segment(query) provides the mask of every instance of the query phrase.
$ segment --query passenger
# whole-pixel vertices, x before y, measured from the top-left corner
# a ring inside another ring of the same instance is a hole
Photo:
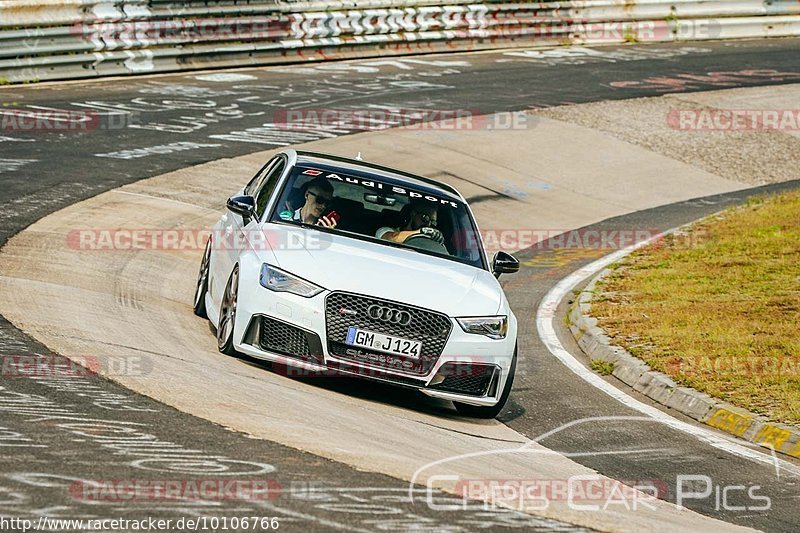
[[[296,221],[300,221],[310,224],[316,224],[330,228],[335,228],[337,224],[336,220],[327,216],[322,216],[331,204],[333,200],[334,187],[326,178],[318,177],[308,183],[305,188],[304,199],[304,205],[293,212],[291,220]]]
[[[413,201],[404,208],[409,211],[400,228],[384,227],[379,228],[375,235],[378,238],[391,241],[398,243],[402,243],[411,236],[418,235],[424,235],[434,241],[440,243],[444,243],[444,238],[440,230],[436,228],[437,222],[437,205],[424,201]]]

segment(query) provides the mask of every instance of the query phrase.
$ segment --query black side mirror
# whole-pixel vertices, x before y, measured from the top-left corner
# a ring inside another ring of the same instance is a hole
[[[520,265],[519,261],[512,255],[503,251],[499,251],[494,256],[492,264],[492,271],[497,279],[502,274],[507,274],[519,272]]]
[[[255,211],[255,200],[254,196],[245,195],[241,196],[237,196],[229,198],[226,203],[226,207],[231,211],[242,216],[244,224],[247,224],[250,219],[254,217]]]

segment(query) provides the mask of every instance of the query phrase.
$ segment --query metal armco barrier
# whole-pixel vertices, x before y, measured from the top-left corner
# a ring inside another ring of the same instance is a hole
[[[715,39],[800,36],[800,0],[601,0],[530,3],[484,3],[374,0],[363,2],[210,1],[206,2],[59,0],[0,0],[0,83],[8,83],[159,72],[442,51],[463,51],[514,46],[524,47],[569,44],[688,41]]]

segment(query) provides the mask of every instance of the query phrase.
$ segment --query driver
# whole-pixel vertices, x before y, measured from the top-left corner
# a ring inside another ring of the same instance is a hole
[[[410,209],[406,221],[400,228],[384,227],[379,228],[375,235],[378,238],[392,241],[398,243],[402,243],[411,236],[418,235],[423,235],[437,242],[444,243],[444,238],[440,230],[436,228],[437,222],[437,205],[421,200],[416,200],[409,203]]]
[[[304,205],[293,212],[291,220],[304,222],[304,223],[321,225],[330,228],[335,228],[337,224],[336,220],[327,216],[321,216],[332,203],[334,189],[332,184],[326,178],[318,177],[311,181],[306,186],[304,196]]]

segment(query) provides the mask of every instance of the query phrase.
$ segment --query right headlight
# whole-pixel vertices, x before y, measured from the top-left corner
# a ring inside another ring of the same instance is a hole
[[[323,292],[323,288],[277,268],[265,263],[262,266],[260,277],[260,284],[267,289],[278,292],[286,292],[308,298],[315,296]]]
[[[498,340],[506,337],[508,329],[508,321],[507,316],[492,316],[488,317],[473,317],[455,318],[462,329],[467,333],[484,335],[490,338]]]

